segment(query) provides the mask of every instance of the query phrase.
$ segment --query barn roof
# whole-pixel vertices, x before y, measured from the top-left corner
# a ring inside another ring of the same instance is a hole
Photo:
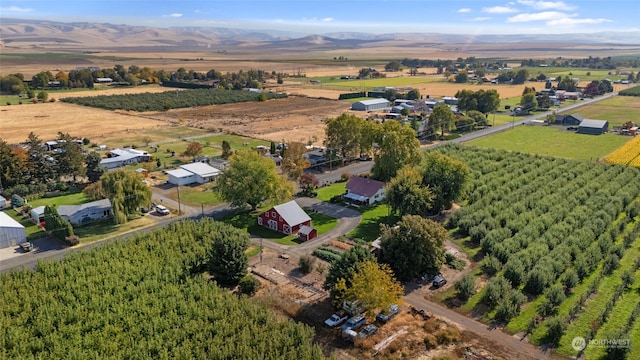
[[[294,226],[311,220],[308,214],[293,200],[286,203],[274,206],[274,208],[287,224]]]
[[[383,98],[378,98],[376,99],[372,99],[359,101],[359,103],[363,104],[364,105],[386,104],[387,104],[391,103],[387,100]]]
[[[204,163],[197,162],[182,165],[180,165],[180,168],[203,177],[206,177],[215,176],[222,172],[220,170],[209,165]]]

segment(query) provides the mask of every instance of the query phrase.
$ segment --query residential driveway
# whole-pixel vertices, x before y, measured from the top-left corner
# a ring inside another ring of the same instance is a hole
[[[47,257],[51,254],[61,253],[67,247],[52,237],[45,237],[34,241],[33,240],[34,248],[31,252],[23,252],[19,246],[15,246],[7,248],[0,249],[0,274],[6,271],[20,266],[31,260]]]
[[[267,248],[278,251],[282,253],[298,257],[311,253],[315,248],[319,247],[326,242],[337,238],[350,232],[358,226],[362,219],[361,214],[356,210],[306,197],[296,199],[296,201],[301,207],[313,210],[319,213],[336,218],[339,222],[333,229],[323,234],[312,240],[293,246],[282,245],[268,239],[262,239],[258,237],[252,237],[251,241],[255,245],[261,245]]]

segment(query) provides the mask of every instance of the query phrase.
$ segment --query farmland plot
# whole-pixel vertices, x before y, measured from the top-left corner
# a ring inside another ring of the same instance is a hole
[[[452,214],[448,225],[456,230],[457,235],[467,238],[468,247],[478,248],[484,256],[481,267],[491,278],[486,286],[468,301],[476,311],[483,313],[483,319],[507,324],[506,331],[527,333],[531,342],[538,344],[557,344],[559,354],[578,355],[572,346],[572,339],[579,335],[587,340],[609,338],[613,328],[619,330],[618,337],[637,338],[637,286],[636,273],[640,263],[640,170],[629,167],[591,163],[500,151],[490,151],[471,148],[449,146],[440,150],[448,155],[465,161],[473,173],[466,206]],[[587,358],[603,355],[604,348],[588,347],[584,351]],[[557,333],[553,325],[558,323],[560,327]]]

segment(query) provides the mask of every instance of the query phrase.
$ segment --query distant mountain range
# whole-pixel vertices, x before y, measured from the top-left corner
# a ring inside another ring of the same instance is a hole
[[[291,32],[272,30],[249,30],[226,28],[200,27],[179,27],[163,28],[100,23],[74,22],[68,23],[38,20],[10,19],[0,19],[0,46],[7,48],[23,48],[27,46],[57,46],[67,48],[150,47],[202,48],[217,45],[258,49],[265,47],[304,51],[309,50],[360,48],[364,46],[375,47],[377,43],[388,45],[391,40],[423,46],[430,44],[499,44],[556,43],[607,46],[640,45],[640,31],[632,32],[612,32],[556,34],[512,34],[474,35],[428,33],[398,33],[378,34],[355,32],[336,32],[310,36]]]

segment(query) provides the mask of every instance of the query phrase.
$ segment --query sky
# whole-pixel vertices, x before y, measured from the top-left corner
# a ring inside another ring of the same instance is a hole
[[[235,28],[255,30],[277,30],[309,34],[321,34],[335,32],[396,33],[401,32],[465,34],[546,34],[612,31],[640,31],[640,4],[635,0],[577,0],[555,1],[519,0],[508,1],[448,0],[327,0],[323,1],[301,0],[154,0],[0,0],[0,18],[40,19],[64,22],[91,22],[161,27],[184,26],[197,26]]]

